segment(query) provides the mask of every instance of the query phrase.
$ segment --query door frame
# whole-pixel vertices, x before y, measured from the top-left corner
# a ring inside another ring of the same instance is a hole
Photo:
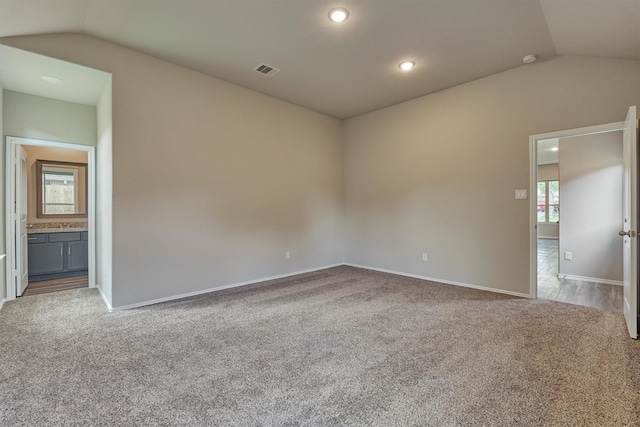
[[[12,197],[15,197],[15,212],[11,212],[12,216],[11,220],[12,230],[16,233],[12,248],[15,248],[15,253],[21,257],[10,267],[14,269],[14,280],[16,292],[16,296],[21,296],[28,285],[28,214],[27,210],[28,202],[28,188],[27,184],[28,178],[27,162],[28,158],[26,152],[22,146],[15,146],[12,155],[12,168],[10,172],[15,179],[10,191]]]
[[[89,256],[88,269],[89,288],[96,288],[96,198],[95,147],[91,146],[62,142],[7,136],[6,141],[5,184],[5,237],[6,259],[6,301],[16,299],[16,293],[14,277],[14,268],[16,256],[14,242],[16,237],[14,228],[12,224],[12,208],[14,201],[14,197],[12,189],[15,183],[11,165],[12,155],[16,146],[36,146],[88,152],[87,167],[88,189],[87,193],[88,245]]]
[[[530,183],[529,187],[530,197],[529,209],[530,215],[530,233],[529,237],[530,247],[530,284],[529,297],[533,299],[537,299],[537,281],[538,277],[537,270],[537,254],[538,250],[537,243],[537,180],[538,176],[537,171],[538,166],[537,151],[537,143],[541,140],[556,138],[560,139],[581,136],[624,130],[624,122],[618,122],[565,130],[533,135],[529,136],[530,164]]]

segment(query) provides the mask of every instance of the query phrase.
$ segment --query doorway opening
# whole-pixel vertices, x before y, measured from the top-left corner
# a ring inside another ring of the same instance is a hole
[[[537,297],[541,298],[619,312],[623,312],[622,251],[622,240],[617,234],[621,227],[624,165],[623,158],[623,137],[621,129],[595,133],[577,133],[573,135],[537,140],[537,219]]]
[[[605,135],[614,132],[622,131],[622,179],[621,216],[611,222],[618,226],[607,230],[607,239],[614,238],[612,247],[622,248],[622,287],[623,315],[630,337],[636,340],[639,320],[638,311],[638,211],[638,118],[636,105],[628,108],[626,119],[622,122],[530,136],[530,190],[532,195],[537,195],[538,183],[538,141],[554,138],[572,140],[600,134]],[[530,298],[537,298],[539,293],[538,274],[538,244],[537,197],[530,197]],[[560,196],[560,233],[567,218],[567,208],[568,203],[566,190],[568,182],[563,182],[560,177],[560,187],[565,189]],[[578,222],[577,229],[578,235],[589,236],[588,231],[600,229],[600,222],[590,220],[585,224]],[[578,260],[589,263],[590,259],[581,255],[577,259],[572,251],[559,247],[559,253],[564,261]],[[613,207],[597,200],[590,205],[582,208],[582,213],[599,209],[607,209]],[[575,246],[581,250],[585,247],[591,249],[595,238]],[[601,259],[595,259],[596,264],[602,265]],[[562,274],[562,266],[558,266],[559,274]],[[595,157],[608,156],[605,152]],[[562,146],[559,153],[562,155]],[[619,231],[615,232],[616,227]]]
[[[95,256],[96,252],[95,240],[95,147],[75,144],[14,137],[7,137],[6,176],[6,242],[7,254],[6,287],[7,300],[24,295],[43,293],[49,291],[96,286]]]

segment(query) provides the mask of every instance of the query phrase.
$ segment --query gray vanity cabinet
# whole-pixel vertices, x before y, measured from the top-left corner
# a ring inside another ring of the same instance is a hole
[[[29,241],[28,250],[28,261],[29,279],[33,276],[43,274],[60,273],[64,271],[64,259],[63,255],[64,245],[63,243],[38,243],[32,244]]]
[[[28,235],[28,260],[29,280],[34,281],[61,278],[88,274],[88,244],[86,232],[57,232],[55,233],[36,233]]]
[[[67,245],[67,271],[84,270],[88,269],[88,241],[79,241],[77,242],[69,242]]]

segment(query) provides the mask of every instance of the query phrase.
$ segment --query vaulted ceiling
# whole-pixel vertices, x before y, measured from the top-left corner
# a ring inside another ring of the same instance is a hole
[[[523,65],[522,58],[528,54],[536,54],[540,61],[559,55],[580,55],[640,61],[640,0],[154,0],[0,0],[0,37],[34,34],[77,32],[92,35],[337,118],[351,117]],[[328,11],[335,7],[344,7],[350,12],[346,22],[337,24],[328,20]],[[279,72],[271,77],[255,72],[253,68],[262,63],[277,68]],[[399,71],[398,64],[404,60],[415,61],[416,67],[408,72]]]

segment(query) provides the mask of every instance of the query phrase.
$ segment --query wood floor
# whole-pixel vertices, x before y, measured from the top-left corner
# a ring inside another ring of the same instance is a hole
[[[88,287],[88,276],[79,276],[75,277],[34,282],[29,283],[22,296],[26,296],[35,295],[59,291],[79,288]]]
[[[558,240],[546,239],[538,239],[538,298],[551,300],[598,308],[610,311],[623,312],[623,287],[614,285],[562,279],[558,279]]]

